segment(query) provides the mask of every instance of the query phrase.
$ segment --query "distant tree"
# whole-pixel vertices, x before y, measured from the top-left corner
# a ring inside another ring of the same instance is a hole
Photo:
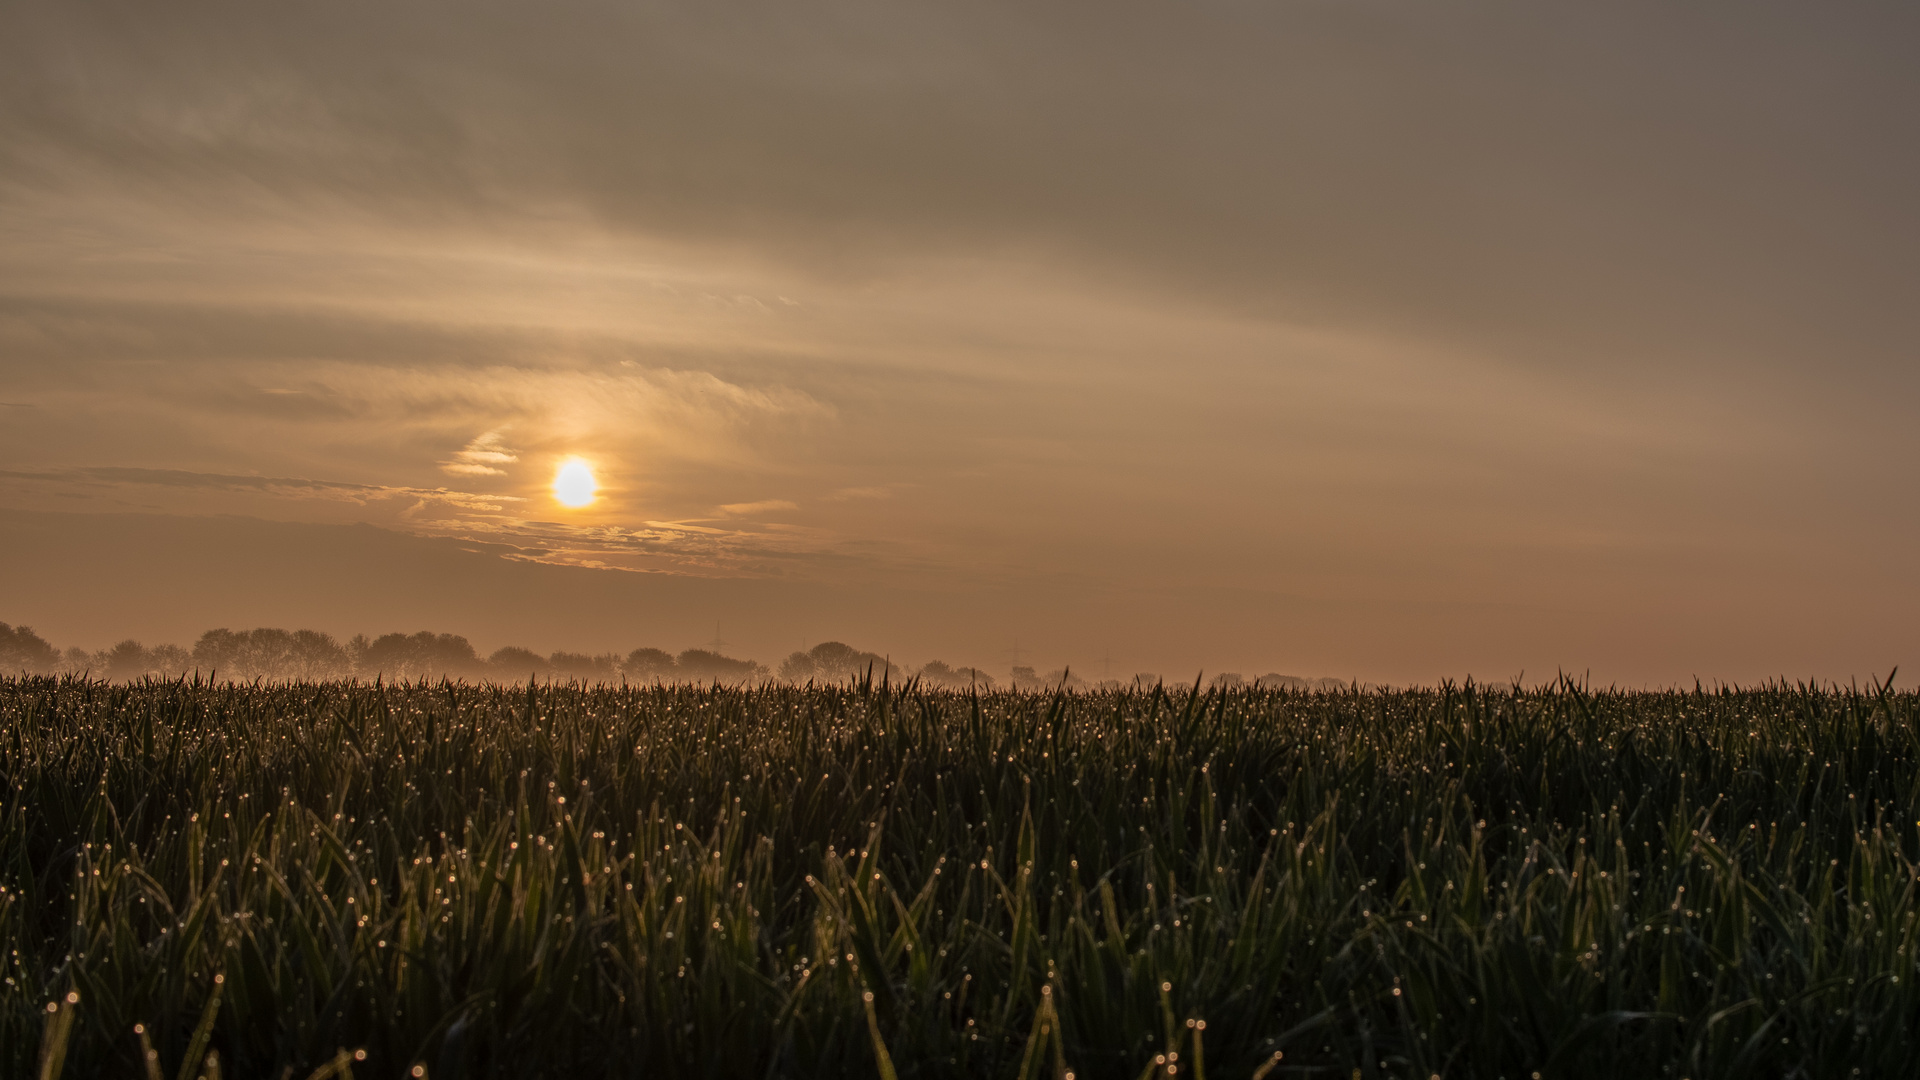
[[[994,683],[992,677],[976,668],[969,667],[953,668],[938,659],[929,662],[917,672],[918,677],[925,683],[937,686],[978,686],[984,689],[991,689]]]
[[[1344,680],[1328,677],[1302,677],[1269,673],[1254,681],[1256,686],[1268,688],[1288,689],[1315,692],[1338,692],[1348,689],[1350,684]]]
[[[150,677],[172,677],[182,674],[193,666],[189,652],[177,645],[165,644],[146,649],[138,640],[127,639],[92,656],[86,668],[95,674],[109,679],[130,681]]]
[[[206,631],[194,645],[192,654],[194,661],[210,674],[225,674],[242,678],[248,677],[235,670],[248,663],[246,635],[222,628]]]
[[[866,676],[870,672],[877,681],[884,676],[898,679],[904,672],[879,654],[861,651],[836,640],[818,644],[808,651],[791,654],[781,665],[780,678],[784,681],[799,683],[811,680],[819,682],[837,682]]]
[[[61,655],[54,647],[26,626],[13,627],[0,622],[0,674],[36,674],[50,672],[61,666]]]
[[[184,674],[192,669],[192,661],[190,652],[181,646],[173,644],[156,645],[147,651],[150,670],[163,676],[174,677]]]
[[[463,636],[443,633],[436,635],[423,631],[412,636],[419,652],[426,660],[425,666],[429,676],[457,676],[477,673],[480,666],[479,657],[470,642]]]
[[[557,651],[548,659],[553,677],[577,680],[584,683],[602,683],[611,682],[618,678],[620,673],[620,658],[612,653],[595,655]]]
[[[484,669],[477,654],[468,640],[461,636],[420,631],[414,634],[390,633],[368,642],[360,652],[357,666],[362,676],[383,676],[390,679],[459,678],[481,674]]]
[[[138,640],[126,639],[99,654],[96,658],[95,672],[109,679],[118,680],[134,680],[150,674],[149,652]]]
[[[807,653],[814,663],[817,673],[829,680],[858,676],[867,665],[866,654],[839,641],[827,641],[816,645]]]
[[[628,654],[620,665],[620,674],[632,681],[671,681],[676,671],[674,656],[658,648],[637,648]]]
[[[1014,666],[1011,671],[1011,681],[1014,689],[1019,690],[1039,689],[1044,685],[1032,666]]]
[[[344,677],[352,673],[352,664],[349,652],[331,636],[323,632],[308,630],[298,630],[293,633],[284,656],[282,677],[310,681]]]
[[[752,681],[765,676],[766,668],[752,660],[730,658],[705,649],[687,649],[676,658],[675,671],[684,681],[695,682],[717,681],[727,683],[736,683]]]
[[[311,630],[288,631],[275,628],[260,628],[238,632],[222,628],[206,632],[194,646],[191,660],[210,675],[241,681],[263,678],[269,679],[315,681],[343,677],[352,672],[353,655],[328,634]]]
[[[1246,684],[1246,680],[1241,674],[1232,672],[1224,672],[1215,676],[1209,683],[1210,687],[1216,689],[1232,689],[1241,687]]]
[[[503,682],[517,682],[545,675],[550,671],[548,661],[539,654],[523,647],[507,646],[497,650],[488,657],[486,664],[489,676]]]
[[[1077,675],[1071,673],[1070,669],[1063,668],[1049,672],[1042,681],[1043,685],[1049,689],[1060,688],[1068,690],[1075,690],[1084,689],[1089,685],[1084,679]]]

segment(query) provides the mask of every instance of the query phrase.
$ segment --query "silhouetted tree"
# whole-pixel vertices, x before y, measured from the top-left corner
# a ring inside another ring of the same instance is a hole
[[[390,633],[366,643],[356,658],[359,673],[364,676],[383,676],[390,679],[459,678],[480,674],[485,669],[469,641],[462,636],[422,631],[414,634]]]
[[[614,653],[594,655],[556,651],[549,659],[550,669],[554,677],[578,680],[585,683],[601,683],[614,681],[620,675],[619,658]]]
[[[939,686],[978,686],[984,689],[991,689],[994,684],[993,678],[981,670],[971,667],[952,668],[943,661],[934,660],[929,662],[917,673],[924,683]]]
[[[0,622],[0,673],[9,674],[29,673],[34,674],[50,672],[60,666],[61,656],[55,648],[26,626],[13,627]]]
[[[755,661],[731,658],[703,649],[687,649],[679,655],[675,663],[676,674],[685,681],[694,682],[718,681],[732,683],[753,681],[766,675],[766,669]]]
[[[1308,691],[1333,692],[1346,689],[1348,685],[1345,681],[1334,678],[1308,678],[1271,673],[1259,677],[1254,685],[1265,688],[1278,688]]]
[[[884,657],[872,652],[863,652],[836,640],[818,644],[808,651],[792,653],[781,665],[780,678],[785,681],[799,683],[811,680],[819,682],[834,682],[865,676],[870,670],[876,681],[884,675],[898,678],[902,671]]]
[[[205,632],[194,647],[191,660],[210,675],[242,681],[259,678],[314,681],[342,677],[351,674],[353,666],[350,652],[329,635],[314,630],[287,631],[275,628],[261,628],[237,632],[222,628]]]
[[[285,654],[283,677],[310,680],[345,677],[351,673],[352,667],[350,655],[330,634],[311,630],[298,630],[293,633],[291,642]]]
[[[148,665],[151,672],[170,677],[179,676],[191,670],[193,665],[190,652],[181,646],[173,644],[163,644],[155,646],[148,650]]]
[[[205,631],[193,648],[193,659],[210,674],[219,673],[237,677],[248,677],[240,671],[248,662],[247,635],[223,628]]]
[[[1079,676],[1071,673],[1070,669],[1063,668],[1049,672],[1042,681],[1044,687],[1049,689],[1062,688],[1069,690],[1076,690],[1085,689],[1089,684]]]
[[[191,655],[178,645],[163,644],[148,649],[136,640],[126,639],[107,649],[93,655],[86,668],[94,674],[113,680],[136,680],[147,677],[174,677],[192,668]]]
[[[673,656],[663,650],[655,648],[637,648],[628,654],[621,666],[621,674],[631,681],[671,681],[675,673],[676,665]]]
[[[95,671],[108,678],[118,680],[137,679],[149,673],[148,651],[138,640],[128,639],[118,643],[98,656],[99,665]]]
[[[505,682],[516,682],[546,675],[551,667],[545,658],[529,649],[513,646],[507,646],[497,650],[488,657],[486,664],[490,677]]]

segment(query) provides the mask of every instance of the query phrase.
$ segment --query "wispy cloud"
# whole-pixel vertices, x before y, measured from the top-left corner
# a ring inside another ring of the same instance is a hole
[[[800,509],[796,503],[786,500],[762,500],[762,501],[723,504],[716,508],[728,516],[744,517],[779,511],[791,511]]]
[[[443,487],[368,484],[308,477],[264,476],[131,467],[90,467],[37,470],[0,470],[0,481],[22,481],[68,494],[88,490],[121,497],[141,489],[174,491],[179,497],[193,491],[241,498],[226,505],[244,512],[280,516],[288,505],[365,507],[377,523],[417,535],[454,539],[486,545],[495,557],[549,564],[712,577],[820,579],[859,569],[865,572],[882,565],[902,565],[906,552],[824,529],[754,521],[755,516],[799,507],[789,500],[765,500],[718,507],[735,522],[648,520],[636,524],[537,520],[527,516],[539,503],[521,497],[476,493]],[[264,504],[278,501],[284,510],[275,512]]]
[[[469,511],[498,512],[506,509],[506,504],[525,501],[515,496],[472,493],[443,488],[365,484],[317,479],[219,474],[180,470],[127,467],[92,467],[38,471],[0,470],[0,478],[86,485],[140,485],[263,494],[288,499],[318,499],[361,504],[400,499],[437,502]]]
[[[519,462],[519,456],[502,444],[500,431],[496,429],[482,434],[471,441],[448,461],[440,463],[442,471],[452,475],[479,476],[503,476],[507,474],[500,466]]]

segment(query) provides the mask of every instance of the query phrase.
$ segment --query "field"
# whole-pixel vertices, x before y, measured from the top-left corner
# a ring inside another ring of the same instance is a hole
[[[1617,694],[1574,686],[1323,693],[1241,688],[984,694],[871,684],[812,687],[108,683],[35,677],[0,680],[0,1070],[7,1076],[163,1076],[294,1077],[350,1069],[354,1076],[1075,1077],[1883,1077],[1920,1072],[1915,858],[1920,855],[1920,701],[1878,686]]]

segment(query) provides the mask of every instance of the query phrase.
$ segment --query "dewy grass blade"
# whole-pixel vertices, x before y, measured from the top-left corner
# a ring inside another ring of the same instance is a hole
[[[79,1001],[79,994],[69,991],[61,1000],[47,1004],[38,1071],[39,1080],[58,1080],[64,1070],[69,1042]]]
[[[897,1080],[897,1076],[889,1053],[882,1036],[873,1003],[875,997],[870,990],[862,993],[862,999],[876,1067],[881,1080]]]
[[[192,1034],[176,1080],[194,1080],[196,1066],[206,1049],[218,1016],[225,979],[224,973],[216,973],[213,977],[211,988],[200,1019]]]
[[[159,1061],[159,1053],[152,1047],[145,1024],[136,1024],[133,1029],[139,1043],[141,1060],[147,1080],[163,1080],[163,1074]]]

